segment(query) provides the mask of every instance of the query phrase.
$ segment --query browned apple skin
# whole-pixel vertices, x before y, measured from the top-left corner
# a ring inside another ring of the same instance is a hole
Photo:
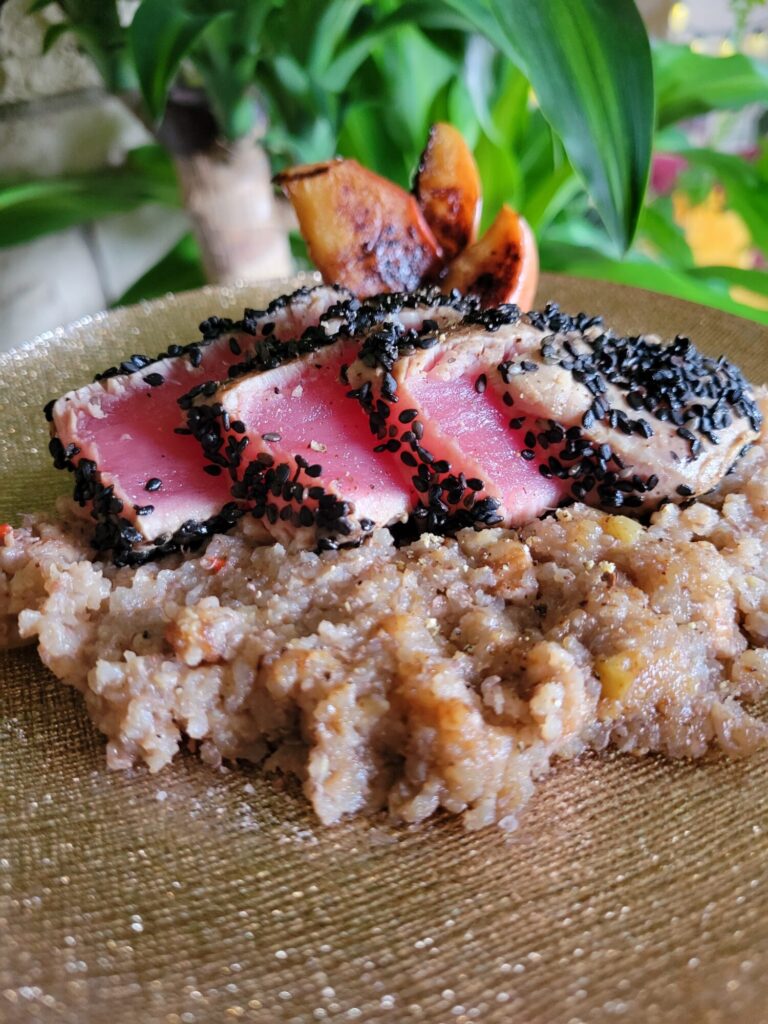
[[[525,219],[504,205],[491,225],[480,239],[461,253],[450,265],[442,283],[445,290],[456,288],[463,294],[478,296],[484,308],[506,303],[515,303],[526,311],[532,308],[538,283],[539,267],[538,251],[534,235]]]
[[[421,156],[413,190],[426,219],[443,251],[446,261],[450,261],[476,239],[482,203],[482,189],[478,169],[473,156],[460,132],[450,124],[438,123],[431,127],[426,147]]]
[[[277,175],[274,179],[292,203],[311,257],[326,282],[344,285],[360,297],[386,292],[413,290],[427,277],[434,276],[442,265],[442,252],[413,195],[350,159],[339,159],[328,162],[294,167]]]

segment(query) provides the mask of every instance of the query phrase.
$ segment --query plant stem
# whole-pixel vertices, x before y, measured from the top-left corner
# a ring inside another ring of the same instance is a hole
[[[291,259],[286,224],[277,207],[272,188],[269,163],[263,150],[253,138],[239,140],[226,146],[219,143],[210,149],[187,156],[176,156],[175,163],[181,184],[184,203],[200,246],[208,281],[224,283],[240,279],[253,280],[284,276],[291,272]]]
[[[158,140],[169,150],[174,160],[186,208],[202,254],[206,276],[212,283],[225,283],[237,280],[255,280],[288,275],[292,269],[288,235],[288,221],[274,195],[269,163],[257,132],[229,143],[222,140],[205,96],[198,90],[177,86],[171,93],[163,122],[157,133]]]

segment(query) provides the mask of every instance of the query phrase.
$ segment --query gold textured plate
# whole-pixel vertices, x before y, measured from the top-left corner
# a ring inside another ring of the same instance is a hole
[[[102,740],[88,721],[81,699],[46,673],[30,650],[0,656],[0,1021],[41,1021],[188,1024],[242,1020],[267,1024],[329,1022],[576,1024],[614,1021],[649,1024],[764,1024],[768,1019],[768,754],[744,762],[674,763],[659,758],[591,757],[561,765],[543,781],[511,838],[493,830],[469,834],[446,816],[412,829],[361,821],[322,829],[296,789],[279,790],[251,767],[214,771],[186,754],[156,777],[142,769],[120,774],[107,771]],[[194,338],[198,321],[213,313],[235,314],[290,285],[209,289],[95,316],[0,357],[0,522],[49,506],[69,481],[49,468],[41,404],[127,354]],[[713,355],[725,350],[755,380],[765,380],[766,328],[686,303],[619,286],[545,276],[538,300],[557,299],[567,311],[598,311],[624,332],[688,333]]]

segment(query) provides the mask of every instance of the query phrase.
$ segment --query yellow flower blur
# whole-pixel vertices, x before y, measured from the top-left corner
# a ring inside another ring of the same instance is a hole
[[[750,270],[754,265],[754,247],[748,226],[739,214],[726,208],[726,194],[720,186],[715,186],[702,203],[692,204],[687,194],[679,190],[674,191],[672,195],[674,219],[682,229],[696,265],[703,266],[728,266]],[[765,297],[738,286],[734,286],[729,290],[734,300],[759,308],[768,308],[768,301]]]

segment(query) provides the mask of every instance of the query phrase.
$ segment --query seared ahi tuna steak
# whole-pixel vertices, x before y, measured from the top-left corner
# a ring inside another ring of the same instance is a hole
[[[176,345],[153,360],[139,354],[100,375],[94,383],[67,394],[45,408],[53,430],[50,449],[57,467],[70,469],[75,475],[75,498],[82,510],[96,521],[94,544],[98,550],[112,550],[115,561],[131,563],[197,543],[211,533],[227,529],[242,514],[230,496],[230,479],[201,458],[198,444],[183,423],[177,400],[192,390],[205,390],[208,382],[220,380],[266,339],[271,347],[304,337],[307,345],[316,345],[328,332],[335,332],[347,307],[360,305],[344,290],[323,287],[301,290],[273,301],[264,311],[247,310],[239,322],[215,317],[201,324],[202,340],[184,347]]]
[[[712,488],[755,437],[760,419],[746,380],[733,364],[703,356],[685,337],[665,346],[651,338],[615,336],[596,318],[566,316],[555,306],[525,316],[512,304],[481,310],[478,301],[430,289],[361,301],[335,289],[303,289],[236,323],[214,318],[202,325],[203,339],[195,345],[174,348],[154,361],[138,355],[48,406],[55,463],[75,472],[75,498],[96,523],[94,544],[126,565],[195,544],[249,512],[276,538],[330,546],[357,540],[375,526],[408,521],[421,531],[445,532],[469,525],[519,525],[573,498],[609,509],[643,510],[666,500],[687,500]]]
[[[390,524],[406,520],[411,509],[410,489],[402,480],[396,460],[371,453],[366,422],[358,405],[349,402],[343,382],[348,365],[356,360],[362,342],[383,320],[386,330],[417,337],[419,330],[433,332],[457,322],[477,304],[431,290],[378,297],[351,310],[335,341],[297,359],[288,345],[270,353],[267,361],[259,350],[249,361],[231,369],[231,380],[214,393],[195,395],[186,421],[213,467],[226,467],[233,482],[231,494],[280,541],[314,542],[317,537],[322,548],[369,532],[375,524]],[[273,366],[282,354],[283,365]]]
[[[517,525],[572,497],[610,509],[640,509],[668,499],[688,498],[711,489],[756,436],[761,419],[744,377],[730,362],[703,357],[688,339],[678,337],[671,346],[643,337],[620,338],[605,330],[599,318],[567,317],[555,306],[523,317],[514,305],[469,312],[461,322],[438,334],[431,348],[403,333],[373,332],[347,375],[355,396],[367,412],[378,443],[373,452],[393,444],[390,424],[397,423],[404,475],[419,494],[413,515],[428,530],[455,528],[473,521]]]

